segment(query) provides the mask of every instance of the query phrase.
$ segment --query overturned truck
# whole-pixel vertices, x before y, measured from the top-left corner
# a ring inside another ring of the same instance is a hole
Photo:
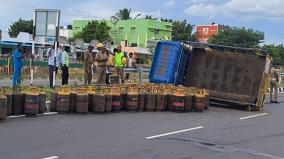
[[[227,107],[233,107],[251,110],[262,110],[264,105],[264,101],[268,86],[269,80],[269,74],[271,59],[270,57],[265,51],[256,49],[249,49],[216,45],[204,44],[187,42],[186,45],[190,50],[191,57],[187,74],[185,81],[185,86],[205,89],[209,89],[210,99],[210,105],[215,105]]]

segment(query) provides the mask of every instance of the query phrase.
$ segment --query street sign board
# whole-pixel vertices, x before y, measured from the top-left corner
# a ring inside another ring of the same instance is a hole
[[[59,36],[58,35],[58,30],[60,23],[60,10],[54,9],[36,9],[35,12],[35,17],[34,28],[35,26],[34,36],[55,37]]]

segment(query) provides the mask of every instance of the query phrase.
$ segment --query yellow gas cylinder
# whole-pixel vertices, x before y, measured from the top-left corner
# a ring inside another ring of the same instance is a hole
[[[195,93],[193,102],[193,106],[195,110],[195,111],[200,112],[204,111],[205,107],[205,102],[206,102],[204,89],[197,89]]]
[[[69,86],[62,86],[59,90],[57,94],[57,111],[60,113],[68,113],[70,109],[70,99],[71,87]]]
[[[83,87],[79,87],[77,91],[76,100],[76,105],[75,110],[76,108],[76,113],[84,114],[88,113],[89,103],[89,97],[87,91],[87,89]]]

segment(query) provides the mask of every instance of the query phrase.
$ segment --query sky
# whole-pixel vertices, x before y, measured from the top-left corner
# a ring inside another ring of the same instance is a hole
[[[214,23],[232,26],[251,28],[265,33],[265,44],[284,44],[284,5],[283,0],[75,0],[27,0],[23,1],[19,0],[0,0],[0,30],[7,30],[11,24],[20,18],[25,19],[32,19],[33,15],[34,9],[38,8],[51,9],[61,9],[61,25],[72,24],[72,20],[77,19],[108,19],[120,9],[125,8],[131,8],[132,13],[131,16],[134,17],[141,13],[141,16],[137,18],[142,18],[146,15],[151,15],[156,18],[167,18],[179,20],[185,19],[190,23],[195,25],[202,25]]]

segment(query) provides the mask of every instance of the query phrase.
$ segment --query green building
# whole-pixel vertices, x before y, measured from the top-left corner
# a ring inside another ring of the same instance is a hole
[[[112,44],[113,44],[117,45],[121,43],[121,41],[127,41],[128,46],[137,47],[147,47],[147,44],[149,40],[171,40],[172,32],[172,24],[168,22],[164,22],[156,20],[146,19],[131,19],[129,20],[122,20],[118,21],[116,25],[113,24],[111,20],[106,20],[107,23],[111,28],[110,34],[112,39]],[[73,35],[83,30],[82,29],[92,20],[74,20],[73,23]]]

